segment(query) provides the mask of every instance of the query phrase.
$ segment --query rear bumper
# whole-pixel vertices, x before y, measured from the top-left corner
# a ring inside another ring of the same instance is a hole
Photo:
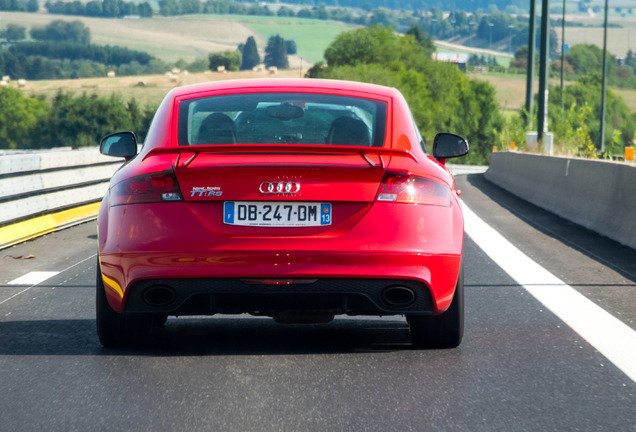
[[[317,305],[324,301],[330,306],[318,309],[334,309],[336,313],[375,315],[396,314],[427,314],[443,312],[449,305],[453,296],[461,261],[461,255],[441,255],[427,256],[420,254],[287,252],[247,251],[235,252],[218,254],[192,254],[185,256],[170,254],[100,254],[101,269],[111,307],[120,312],[159,312],[174,315],[243,312],[253,312],[257,310],[311,309],[312,302]],[[397,305],[385,300],[385,289],[402,285],[413,292],[413,301]],[[161,285],[175,294],[169,303],[146,301],[147,290]],[[131,281],[126,286],[117,281]],[[262,297],[272,298],[263,303]],[[225,300],[234,306],[225,306]],[[241,300],[244,308],[237,306]]]
[[[251,279],[222,279],[178,279],[146,280],[135,283],[130,288],[125,308],[125,313],[154,313],[172,315],[196,315],[248,313],[260,315],[271,315],[279,311],[327,311],[334,314],[365,315],[424,314],[433,314],[433,305],[429,289],[419,281],[392,279]]]

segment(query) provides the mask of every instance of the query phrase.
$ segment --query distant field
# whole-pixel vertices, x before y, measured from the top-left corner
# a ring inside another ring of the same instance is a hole
[[[288,39],[296,40],[300,55],[307,61],[313,63],[321,59],[325,49],[337,34],[350,28],[341,23],[298,19],[230,16],[192,15],[176,17],[159,17],[135,20],[109,19],[26,13],[2,12],[0,24],[2,28],[9,24],[15,24],[27,27],[27,32],[34,26],[42,27],[54,20],[60,19],[66,21],[80,20],[90,29],[92,42],[101,45],[117,45],[146,52],[169,63],[181,59],[190,61],[207,56],[211,52],[237,48],[238,44],[244,43],[249,36],[254,36],[260,49],[264,49],[269,36],[277,33]]]
[[[125,102],[134,97],[140,105],[155,108],[159,105],[165,95],[176,86],[188,85],[202,82],[235,79],[258,78],[296,78],[301,76],[301,72],[296,69],[278,71],[275,76],[265,71],[255,72],[251,71],[224,73],[210,72],[191,74],[180,74],[175,82],[166,75],[138,76],[130,76],[111,78],[89,78],[62,80],[27,81],[23,91],[28,96],[43,96],[50,100],[59,91],[77,95],[86,94],[96,94],[103,97],[108,97],[113,94],[119,94]]]
[[[496,96],[500,109],[507,111],[517,111],[525,106],[526,88],[526,82],[525,75],[484,74],[473,73],[469,75],[471,78],[483,80],[489,82],[496,90]],[[636,90],[610,87],[611,91],[622,97],[626,105],[632,112],[636,112]],[[534,79],[533,84],[535,95],[538,91],[538,79]],[[550,79],[550,85],[558,85],[560,81]],[[566,87],[569,84],[565,83]]]
[[[632,16],[623,17],[617,16],[610,16],[608,21],[610,25],[617,25],[621,27],[608,27],[608,52],[618,57],[624,57],[629,49],[636,51],[636,17]],[[602,13],[593,17],[579,16],[566,16],[566,22],[578,22],[587,27],[565,27],[565,43],[571,46],[578,44],[593,44],[603,48],[603,16]],[[561,29],[560,25],[556,30],[560,45]],[[553,13],[552,18],[561,18]]]
[[[525,105],[526,81],[524,75],[510,75],[482,73],[471,73],[468,77],[489,82],[496,90],[496,99],[501,110],[508,111],[517,111]],[[536,80],[534,83],[534,91],[538,91],[538,84]]]

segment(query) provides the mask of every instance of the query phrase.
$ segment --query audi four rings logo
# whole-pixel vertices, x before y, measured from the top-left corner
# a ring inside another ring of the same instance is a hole
[[[264,194],[270,194],[287,193],[292,194],[297,193],[300,189],[300,184],[296,182],[286,181],[277,181],[275,182],[262,182],[259,187],[259,191]]]

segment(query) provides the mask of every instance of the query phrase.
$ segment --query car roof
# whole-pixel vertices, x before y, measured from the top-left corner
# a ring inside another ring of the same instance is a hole
[[[206,93],[212,91],[217,91],[242,93],[266,91],[302,92],[323,91],[328,90],[338,92],[366,94],[366,95],[387,98],[394,97],[398,91],[394,88],[373,84],[350,81],[301,78],[289,79],[277,78],[267,78],[265,79],[245,79],[214,81],[196,84],[175,88],[174,93],[175,97],[194,95],[198,93]]]

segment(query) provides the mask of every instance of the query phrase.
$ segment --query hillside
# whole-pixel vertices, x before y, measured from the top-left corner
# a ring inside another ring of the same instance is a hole
[[[78,20],[91,30],[91,43],[102,45],[117,45],[136,50],[144,51],[167,62],[173,62],[180,59],[190,62],[198,58],[205,58],[211,52],[234,49],[251,35],[255,37],[259,49],[263,50],[270,35],[279,34],[285,38],[296,40],[299,54],[307,62],[313,63],[322,59],[323,52],[336,35],[350,27],[342,23],[312,20],[233,16],[190,15],[175,17],[165,17],[157,16],[150,19],[127,20],[55,15],[40,13],[1,12],[1,25],[14,24],[26,27],[28,32],[34,26],[42,27],[54,20],[74,21]]]

